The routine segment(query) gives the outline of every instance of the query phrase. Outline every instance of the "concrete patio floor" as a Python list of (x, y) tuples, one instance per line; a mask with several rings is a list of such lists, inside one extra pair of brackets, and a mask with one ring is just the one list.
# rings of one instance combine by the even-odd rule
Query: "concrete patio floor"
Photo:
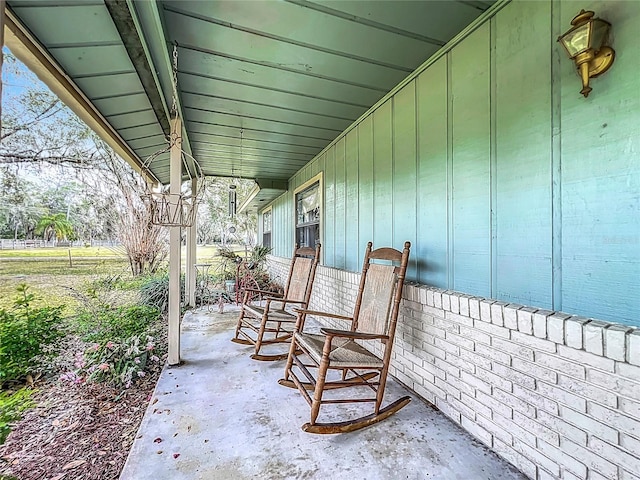
[(182, 325), (181, 349), (184, 365), (164, 369), (121, 475), (120, 480), (167, 479), (173, 480), (192, 479), (450, 479), (525, 479), (523, 475), (415, 395), (393, 380), (387, 386), (385, 404), (407, 394), (413, 397), (410, 404), (385, 421), (360, 431), (338, 435), (314, 435), (303, 432), (300, 427), (309, 419), (309, 407), (298, 391), (280, 386), (277, 381), (283, 374), (284, 362), (258, 362), (251, 359), (252, 348), (230, 342), (237, 317), (237, 309), (228, 307), (223, 314), (197, 310), (185, 314)]

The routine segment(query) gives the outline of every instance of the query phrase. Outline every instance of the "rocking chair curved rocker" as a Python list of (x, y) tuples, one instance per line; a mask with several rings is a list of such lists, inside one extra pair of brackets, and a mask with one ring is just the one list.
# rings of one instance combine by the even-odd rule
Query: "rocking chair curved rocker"
[[(279, 381), (280, 385), (298, 389), (311, 407), (311, 420), (302, 427), (305, 432), (325, 434), (351, 432), (374, 424), (388, 417), (408, 404), (412, 398), (405, 396), (381, 409), (383, 399), (409, 255), (410, 243), (405, 241), (403, 252), (389, 247), (373, 250), (371, 241), (367, 245), (353, 317), (296, 308), (298, 315), (283, 379)], [(369, 415), (341, 422), (321, 423), (317, 422), (321, 406), (327, 404), (362, 403), (374, 403), (374, 411)], [(321, 328), (319, 334), (305, 332), (305, 321), (307, 315), (328, 320), (333, 323), (350, 322), (350, 329)], [(374, 397), (353, 396), (345, 398), (352, 389), (343, 394), (324, 396), (329, 391), (356, 388), (361, 391), (365, 387), (376, 393)]]
[[(263, 346), (276, 344), (289, 343), (292, 336), (293, 328), (296, 321), (296, 313), (292, 311), (293, 307), (307, 308), (310, 298), (316, 270), (320, 255), (320, 243), (315, 248), (295, 246), (291, 263), (288, 280), (282, 295), (247, 288), (241, 307), (233, 342), (245, 345), (254, 345), (255, 351), (251, 358), (264, 361), (284, 360), (288, 357), (286, 351), (280, 354), (268, 354), (260, 353)], [(252, 300), (257, 292), (262, 295), (262, 303), (258, 300)]]

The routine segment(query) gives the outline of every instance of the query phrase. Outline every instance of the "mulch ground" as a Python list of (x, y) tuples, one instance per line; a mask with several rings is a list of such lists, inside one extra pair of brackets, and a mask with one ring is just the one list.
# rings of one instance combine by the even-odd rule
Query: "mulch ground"
[(72, 384), (49, 380), (35, 386), (38, 390), (33, 399), (38, 406), (27, 411), (20, 422), (16, 424), (5, 443), (0, 448), (0, 480), (4, 475), (22, 480), (105, 480), (118, 479), (151, 396), (162, 367), (158, 365), (133, 386), (123, 392), (104, 384)]

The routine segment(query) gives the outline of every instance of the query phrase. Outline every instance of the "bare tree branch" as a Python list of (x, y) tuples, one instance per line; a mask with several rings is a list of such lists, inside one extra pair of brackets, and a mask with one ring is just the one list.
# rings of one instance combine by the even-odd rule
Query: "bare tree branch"
[(15, 126), (12, 129), (11, 127), (0, 135), (0, 140), (4, 140), (13, 135), (21, 131), (27, 130), (31, 127), (54, 116), (58, 113), (62, 111), (64, 107), (58, 99), (54, 99), (43, 111), (39, 113), (31, 120)]

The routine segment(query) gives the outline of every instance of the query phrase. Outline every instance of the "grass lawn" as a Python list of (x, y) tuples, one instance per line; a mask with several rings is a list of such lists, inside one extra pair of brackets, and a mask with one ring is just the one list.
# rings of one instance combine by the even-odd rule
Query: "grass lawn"
[(5, 259), (0, 260), (0, 308), (6, 308), (12, 306), (16, 293), (16, 288), (20, 283), (25, 283), (31, 287), (30, 291), (36, 295), (37, 299), (35, 306), (66, 304), (73, 308), (77, 301), (72, 289), (79, 290), (87, 283), (104, 275), (119, 275), (130, 276), (127, 259), (113, 258), (108, 259), (100, 258), (77, 259), (73, 261), (73, 266), (70, 268), (68, 259), (51, 257), (43, 259), (20, 258), (9, 261)]
[[(12, 250), (0, 250), (0, 308), (12, 307), (16, 294), (16, 287), (23, 282), (31, 287), (29, 291), (37, 296), (35, 306), (68, 304), (67, 314), (72, 313), (78, 300), (73, 290), (83, 290), (84, 285), (101, 277), (119, 275), (130, 279), (129, 266), (124, 250), (120, 247), (74, 247), (70, 248), (47, 248)], [(71, 251), (71, 266), (68, 258)]]
[[(17, 286), (23, 282), (31, 287), (30, 291), (39, 299), (33, 304), (36, 306), (65, 304), (69, 306), (68, 314), (73, 311), (78, 301), (72, 290), (83, 290), (83, 286), (92, 281), (107, 277), (118, 277), (124, 282), (135, 282), (130, 273), (128, 261), (123, 247), (73, 247), (69, 248), (48, 248), (13, 250), (0, 250), (0, 308), (7, 308), (13, 305)], [(197, 246), (197, 263), (211, 263), (215, 266), (219, 265), (218, 246)], [(182, 268), (185, 269), (185, 249), (182, 248)], [(234, 250), (239, 254), (243, 254), (245, 249), (238, 247)], [(71, 252), (71, 266), (69, 260), (69, 252)], [(214, 273), (215, 267), (210, 272)]]

